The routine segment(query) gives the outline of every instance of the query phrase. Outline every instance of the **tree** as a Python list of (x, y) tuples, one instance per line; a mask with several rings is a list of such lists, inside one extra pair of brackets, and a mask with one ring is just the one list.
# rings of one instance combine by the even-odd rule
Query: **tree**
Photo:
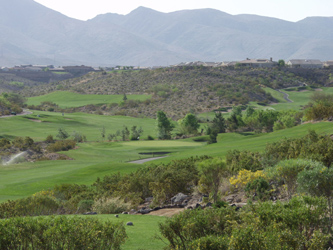
[(58, 135), (57, 133), (56, 137), (63, 140), (68, 138), (69, 136), (69, 135), (64, 128), (59, 128), (58, 131)]
[(174, 127), (170, 119), (167, 118), (166, 114), (162, 111), (158, 111), (156, 120), (158, 133), (158, 139), (170, 139), (171, 137), (171, 133)]
[(143, 130), (141, 126), (138, 130), (137, 127), (138, 126), (133, 126), (131, 129), (131, 138), (129, 139), (134, 140), (139, 140), (139, 138), (141, 134), (142, 132), (143, 134)]
[(181, 127), (182, 132), (185, 134), (197, 134), (198, 132), (197, 130), (200, 126), (197, 119), (195, 115), (191, 113), (188, 113), (183, 119), (179, 120), (179, 123)]
[(285, 61), (281, 59), (279, 60), (278, 61), (278, 67), (285, 67)]
[(212, 159), (206, 160), (200, 163), (199, 162), (199, 167), (201, 167), (201, 171), (202, 173), (201, 177), (199, 181), (199, 188), (200, 192), (210, 194), (214, 203), (216, 203), (218, 199), (218, 193), (220, 185), (221, 185), (223, 176), (226, 172), (226, 166), (225, 162), (218, 158), (216, 158)]
[(215, 116), (212, 122), (212, 128), (214, 131), (215, 129), (217, 133), (225, 133), (226, 125), (225, 120), (221, 113), (215, 113)]
[(212, 128), (212, 126), (208, 126), (206, 129), (206, 134), (210, 136), (209, 137), (208, 144), (217, 143), (217, 136), (218, 134), (217, 129)]
[(124, 141), (128, 140), (129, 138), (130, 132), (127, 127), (127, 126), (124, 125), (123, 130), (121, 132), (123, 142)]
[(105, 127), (103, 126), (101, 131), (101, 135), (103, 140), (105, 139)]
[(76, 142), (82, 142), (87, 141), (86, 136), (80, 132), (73, 131), (72, 136), (73, 136), (73, 140)]
[(128, 99), (125, 93), (124, 93), (123, 97), (123, 101), (126, 101)]

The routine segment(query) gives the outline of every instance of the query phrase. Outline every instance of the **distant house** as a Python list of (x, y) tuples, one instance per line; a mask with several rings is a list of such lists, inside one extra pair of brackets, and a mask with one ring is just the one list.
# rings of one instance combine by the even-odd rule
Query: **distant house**
[(44, 70), (42, 68), (34, 66), (30, 66), (32, 67), (25, 67), (24, 70), (26, 72), (41, 72)]
[(333, 61), (327, 61), (323, 63), (323, 65), (326, 69), (327, 68), (333, 69)]
[(205, 62), (203, 66), (210, 67), (217, 67), (219, 64), (220, 63), (214, 62)]
[(294, 59), (290, 60), (285, 64), (292, 68), (299, 68), (314, 69), (323, 68), (323, 64), (320, 60), (314, 59)]
[(64, 71), (75, 74), (85, 74), (89, 72), (94, 71), (94, 69), (92, 67), (88, 66), (80, 65), (82, 66), (65, 66), (63, 67)]
[(8, 72), (9, 70), (10, 69), (6, 67), (2, 67), (1, 70), (3, 72)]
[(225, 61), (221, 63), (221, 66), (224, 67), (232, 67), (236, 65), (237, 63), (237, 61)]
[(247, 58), (246, 60), (240, 61), (237, 64), (240, 66), (246, 67), (259, 68), (272, 68), (276, 66), (277, 66), (277, 62), (275, 62), (271, 59), (273, 58), (267, 59), (251, 59)]

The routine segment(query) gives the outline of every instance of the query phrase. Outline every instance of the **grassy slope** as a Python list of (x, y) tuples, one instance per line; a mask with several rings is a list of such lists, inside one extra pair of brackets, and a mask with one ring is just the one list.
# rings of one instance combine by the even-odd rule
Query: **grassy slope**
[[(303, 106), (307, 105), (310, 100), (310, 96), (316, 91), (305, 90), (307, 91), (293, 91), (281, 90), (283, 91), (288, 94), (289, 94), (289, 98), (293, 101), (293, 103), (281, 102), (277, 103), (279, 104), (271, 105), (271, 107), (278, 111), (283, 110), (291, 109), (296, 110), (300, 110)], [(333, 88), (331, 87), (324, 87), (320, 89), (326, 93), (333, 94)], [(268, 88), (264, 88), (264, 90), (270, 92), (273, 96), (273, 93), (278, 94), (282, 94), (274, 90)]]
[[(123, 99), (123, 95), (84, 95), (76, 93), (65, 91), (56, 91), (45, 95), (33, 97), (28, 98), (27, 105), (38, 105), (42, 102), (46, 101), (51, 102), (58, 104), (60, 108), (79, 107), (84, 106), (90, 104), (99, 104), (120, 103)], [(128, 100), (138, 100), (143, 101), (152, 97), (149, 95), (127, 95)]]
[(50, 112), (34, 111), (32, 115), (11, 117), (9, 118), (1, 118), (0, 123), (0, 138), (5, 137), (12, 138), (16, 136), (29, 136), (38, 141), (44, 140), (47, 135), (51, 135), (56, 136), (60, 127), (65, 129), (70, 134), (74, 131), (81, 132), (86, 136), (88, 141), (94, 141), (101, 140), (101, 132), (104, 125), (106, 136), (111, 133), (114, 133), (118, 130), (122, 130), (124, 124), (130, 129), (134, 124), (138, 127), (142, 127), (144, 131), (142, 136), (146, 137), (149, 134), (155, 137), (155, 120), (148, 118), (135, 118), (119, 116), (110, 116), (94, 115), (83, 113), (72, 113), (63, 115), (60, 113)]
[[(164, 151), (172, 152), (171, 156), (155, 162), (165, 162), (197, 155), (208, 155), (224, 157), (228, 150), (233, 149), (263, 150), (267, 142), (276, 141), (283, 137), (292, 137), (304, 135), (308, 129), (314, 129), (320, 132), (333, 133), (332, 123), (323, 122), (315, 124), (307, 124), (289, 129), (268, 134), (223, 134), (219, 135), (217, 144), (207, 145), (203, 143), (195, 142), (191, 139), (172, 141), (145, 141), (123, 142), (92, 142), (79, 144), (79, 149), (64, 153), (75, 160), (69, 161), (46, 161), (6, 166), (0, 166), (0, 201), (28, 196), (38, 191), (52, 187), (56, 184), (67, 183), (80, 183), (90, 184), (99, 177), (116, 172), (129, 173), (141, 166), (126, 162), (150, 156), (139, 155), (140, 152)], [(58, 125), (68, 125), (68, 121), (72, 122), (83, 132), (88, 136), (99, 138), (101, 132), (94, 125), (104, 122), (109, 125), (108, 129), (116, 129), (116, 121), (120, 129), (124, 122), (142, 123), (144, 129), (150, 132), (154, 131), (154, 120), (148, 119), (133, 119), (126, 117), (110, 117), (82, 114), (71, 114), (72, 120), (65, 120), (60, 114), (41, 112), (45, 117), (40, 119), (48, 119), (51, 123), (44, 122), (40, 123), (31, 122), (23, 117), (12, 117), (1, 120), (1, 131), (5, 130), (7, 135), (15, 135), (16, 131), (25, 136), (30, 136), (37, 140), (40, 133), (44, 132), (43, 139), (49, 131), (55, 131)], [(18, 121), (27, 122), (19, 125)], [(2, 127), (5, 120), (6, 125)], [(50, 129), (52, 123), (54, 127)], [(37, 128), (34, 126), (42, 126)]]

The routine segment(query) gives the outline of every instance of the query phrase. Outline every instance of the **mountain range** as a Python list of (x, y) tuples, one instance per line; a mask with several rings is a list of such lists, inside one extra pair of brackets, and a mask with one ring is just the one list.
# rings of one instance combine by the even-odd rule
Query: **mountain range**
[(333, 60), (333, 17), (309, 17), (297, 22), (291, 22), (273, 18), (254, 15), (232, 15), (213, 9), (185, 10), (168, 13), (163, 13), (141, 6), (125, 16), (111, 13), (99, 15), (92, 19), (85, 21), (77, 20), (66, 16), (31, 0), (0, 0), (0, 66), (10, 66), (24, 64), (84, 65), (101, 66), (129, 65), (134, 66), (150, 66), (169, 65), (189, 61), (224, 61), (241, 60), (249, 58), (298, 59), (310, 59)]

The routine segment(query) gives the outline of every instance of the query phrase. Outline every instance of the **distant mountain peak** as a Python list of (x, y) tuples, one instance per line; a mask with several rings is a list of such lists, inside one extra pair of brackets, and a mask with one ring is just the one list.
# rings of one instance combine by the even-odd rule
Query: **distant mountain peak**
[(294, 58), (311, 58), (323, 60), (333, 60), (333, 17), (311, 17), (298, 22), (290, 22), (278, 19), (253, 15), (233, 15), (214, 9), (204, 9), (184, 10), (165, 13), (141, 6), (126, 15), (107, 13), (86, 21), (82, 21), (70, 18), (31, 0), (1, 0), (0, 15), (0, 66), (10, 66), (22, 64), (84, 65), (99, 66), (112, 66), (116, 65), (141, 66), (170, 65), (190, 61), (229, 61), (240, 60), (244, 58), (275, 58), (288, 60)]

